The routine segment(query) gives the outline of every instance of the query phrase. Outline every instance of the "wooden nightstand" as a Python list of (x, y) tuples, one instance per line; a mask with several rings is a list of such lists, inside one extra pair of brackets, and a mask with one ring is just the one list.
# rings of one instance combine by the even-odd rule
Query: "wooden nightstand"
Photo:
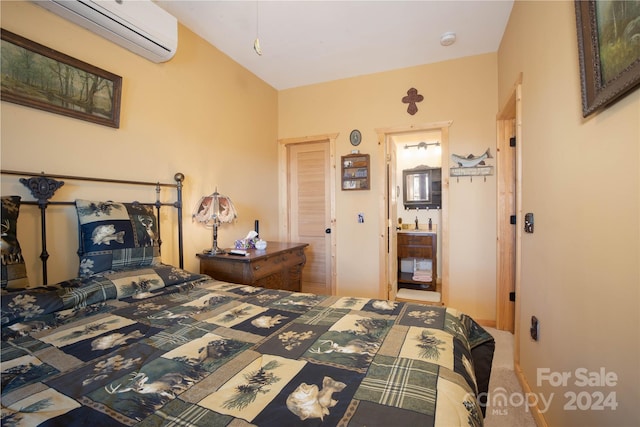
[(196, 254), (200, 261), (200, 273), (209, 275), (215, 279), (235, 283), (264, 287), (264, 288), (297, 291), (301, 291), (301, 273), (306, 260), (304, 249), (309, 244), (303, 243), (267, 242), (267, 248), (264, 250), (248, 249), (249, 256), (239, 256), (227, 254), (211, 255), (204, 253)]

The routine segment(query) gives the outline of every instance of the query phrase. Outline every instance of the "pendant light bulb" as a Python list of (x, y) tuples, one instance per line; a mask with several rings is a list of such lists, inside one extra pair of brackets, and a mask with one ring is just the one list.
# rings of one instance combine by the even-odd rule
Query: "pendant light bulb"
[(253, 47), (257, 55), (262, 56), (262, 50), (260, 45), (259, 36), (259, 4), (257, 0), (256, 2), (256, 36)]
[(256, 38), (254, 42), (254, 46), (253, 47), (255, 52), (260, 56), (262, 55), (262, 51), (260, 45), (259, 38)]

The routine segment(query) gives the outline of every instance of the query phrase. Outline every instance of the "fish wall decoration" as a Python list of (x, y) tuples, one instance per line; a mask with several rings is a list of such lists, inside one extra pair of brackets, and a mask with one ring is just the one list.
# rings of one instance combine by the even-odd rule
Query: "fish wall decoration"
[(485, 165), (484, 159), (493, 158), (490, 152), (490, 148), (486, 148), (488, 149), (482, 154), (478, 156), (475, 156), (471, 154), (465, 157), (465, 156), (454, 154), (451, 155), (452, 160), (456, 163), (461, 167), (475, 167), (479, 165)]

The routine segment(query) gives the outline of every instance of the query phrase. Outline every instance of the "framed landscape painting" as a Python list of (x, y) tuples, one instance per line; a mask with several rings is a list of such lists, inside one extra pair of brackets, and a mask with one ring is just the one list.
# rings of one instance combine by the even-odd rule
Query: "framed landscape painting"
[(1, 100), (10, 102), (108, 126), (118, 128), (119, 124), (122, 83), (121, 77), (10, 32), (2, 28), (1, 33), (1, 59), (2, 63), (1, 84)]
[(638, 87), (640, 83), (640, 0), (622, 1), (600, 0), (576, 0), (575, 5), (580, 67), (583, 118), (617, 101)]

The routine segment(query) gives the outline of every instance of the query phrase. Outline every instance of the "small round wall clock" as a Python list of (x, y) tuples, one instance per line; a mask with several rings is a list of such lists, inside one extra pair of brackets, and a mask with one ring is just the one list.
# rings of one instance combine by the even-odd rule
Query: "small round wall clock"
[(354, 146), (358, 146), (361, 142), (362, 139), (360, 131), (356, 129), (355, 129), (351, 131), (349, 139), (350, 139), (350, 143)]

